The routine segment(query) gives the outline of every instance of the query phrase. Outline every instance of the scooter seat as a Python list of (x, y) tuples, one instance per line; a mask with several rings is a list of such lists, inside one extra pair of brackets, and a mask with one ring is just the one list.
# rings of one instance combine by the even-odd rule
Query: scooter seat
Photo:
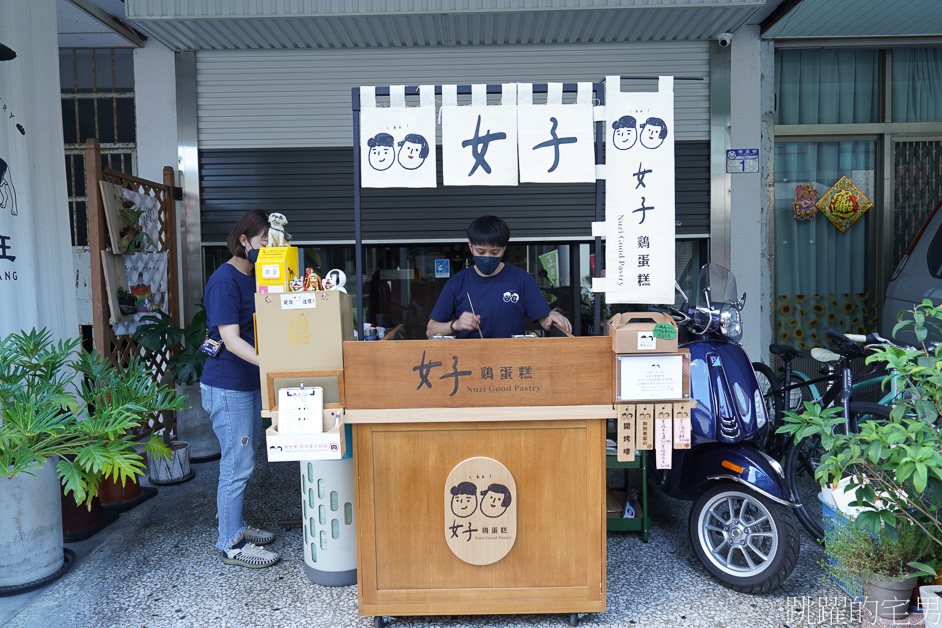
[(841, 355), (826, 349), (817, 347), (811, 349), (811, 357), (817, 361), (823, 363), (833, 363), (837, 362), (841, 359)]
[(781, 356), (783, 360), (787, 362), (799, 357), (803, 357), (804, 355), (800, 349), (786, 345), (772, 344), (769, 348), (771, 353), (777, 355)]

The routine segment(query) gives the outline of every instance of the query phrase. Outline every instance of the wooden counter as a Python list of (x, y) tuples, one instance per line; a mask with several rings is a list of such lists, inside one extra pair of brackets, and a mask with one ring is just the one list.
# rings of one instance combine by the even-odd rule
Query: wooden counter
[[(550, 338), (542, 339), (405, 341), (344, 343), (344, 377), (346, 420), (353, 423), (356, 508), (359, 615), (404, 615), (603, 612), (606, 607), (605, 419), (614, 417), (612, 389), (613, 355), (609, 338)], [(449, 544), (459, 543), (454, 527), (463, 522), (449, 512), (449, 476), (458, 466), (483, 458), (506, 469), (514, 484), (515, 534), (511, 548), (489, 564), (472, 564), (460, 558)], [(491, 478), (469, 478), (481, 515)], [(497, 519), (491, 519), (493, 537), (484, 537), (468, 522), (467, 543), (486, 543), (498, 536)]]

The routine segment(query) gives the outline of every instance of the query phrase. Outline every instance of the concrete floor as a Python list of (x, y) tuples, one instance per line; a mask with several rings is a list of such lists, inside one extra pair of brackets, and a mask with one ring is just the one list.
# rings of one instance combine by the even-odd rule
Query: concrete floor
[[(276, 528), (279, 520), (300, 518), (300, 483), (297, 463), (260, 463), (248, 492), (245, 519), (279, 535), (271, 548), (282, 554), (282, 561), (271, 569), (255, 570), (223, 565), (215, 547), (215, 490), (219, 462), (194, 465), (196, 477), (187, 483), (160, 487), (157, 496), (120, 515), (116, 522), (87, 541), (69, 545), (79, 556), (70, 573), (41, 590), (0, 599), (0, 625), (11, 628), (88, 627), (320, 627), (373, 626), (373, 617), (358, 617), (356, 587), (329, 588), (313, 584), (302, 571), (302, 531), (297, 528), (286, 531)], [(875, 624), (837, 587), (824, 579), (819, 563), (824, 553), (802, 530), (801, 560), (782, 588), (765, 595), (743, 595), (718, 585), (697, 562), (686, 536), (688, 505), (653, 492), (650, 501), (653, 522), (650, 541), (645, 544), (637, 533), (609, 533), (608, 541), (607, 612), (582, 616), (580, 625), (640, 628), (674, 626), (755, 628), (809, 626), (850, 626), (901, 625), (882, 620)], [(398, 617), (388, 620), (391, 627), (476, 626), (568, 626), (568, 615)], [(905, 623), (921, 626), (918, 614)]]

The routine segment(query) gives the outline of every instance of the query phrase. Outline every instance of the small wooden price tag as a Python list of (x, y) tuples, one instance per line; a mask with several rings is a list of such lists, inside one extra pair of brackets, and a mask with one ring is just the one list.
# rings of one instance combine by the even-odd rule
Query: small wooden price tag
[(671, 469), (673, 447), (672, 438), (673, 407), (672, 404), (656, 404), (655, 431), (655, 444), (656, 468), (661, 469)]
[(620, 462), (630, 462), (635, 460), (635, 440), (636, 406), (633, 404), (620, 404), (616, 406), (617, 410), (617, 460)]
[(637, 449), (642, 450), (652, 450), (654, 447), (654, 404), (636, 404), (636, 419)]
[(691, 404), (688, 402), (673, 403), (674, 429), (673, 435), (674, 439), (674, 447), (678, 449), (691, 449)]

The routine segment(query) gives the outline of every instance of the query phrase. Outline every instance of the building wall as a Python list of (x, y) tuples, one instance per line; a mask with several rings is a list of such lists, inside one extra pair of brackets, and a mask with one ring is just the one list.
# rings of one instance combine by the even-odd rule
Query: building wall
[[(769, 305), (769, 255), (763, 235), (766, 230), (764, 183), (761, 168), (759, 173), (730, 174), (730, 268), (736, 276), (738, 291), (747, 293), (746, 305), (742, 313), (744, 329), (743, 345), (752, 359), (759, 360), (769, 343), (771, 328)], [(759, 39), (758, 26), (744, 26), (736, 32), (731, 45), (731, 107), (730, 148), (753, 149), (762, 148), (762, 112), (760, 87), (762, 72), (762, 45)]]

